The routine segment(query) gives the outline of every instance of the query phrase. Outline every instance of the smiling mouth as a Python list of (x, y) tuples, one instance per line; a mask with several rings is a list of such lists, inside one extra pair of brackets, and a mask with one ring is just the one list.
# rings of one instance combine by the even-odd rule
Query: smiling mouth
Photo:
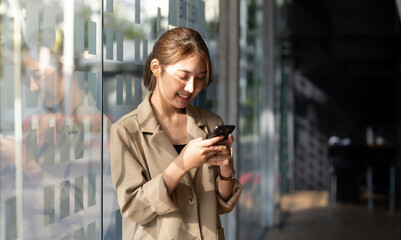
[(181, 98), (185, 100), (188, 100), (190, 96), (191, 95), (185, 95), (178, 93), (177, 95)]

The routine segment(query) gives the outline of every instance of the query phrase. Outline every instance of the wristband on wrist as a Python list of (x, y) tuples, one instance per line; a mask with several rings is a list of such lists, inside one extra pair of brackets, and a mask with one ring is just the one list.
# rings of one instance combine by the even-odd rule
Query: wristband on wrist
[(218, 174), (219, 178), (224, 181), (233, 181), (235, 177), (235, 172), (234, 168), (233, 171), (231, 175), (232, 176), (226, 177), (225, 177), (221, 174), (220, 169), (219, 167)]

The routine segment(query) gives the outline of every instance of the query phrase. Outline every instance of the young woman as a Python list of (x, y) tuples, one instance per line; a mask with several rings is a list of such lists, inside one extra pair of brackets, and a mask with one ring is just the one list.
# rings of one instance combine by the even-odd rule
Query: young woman
[(220, 136), (210, 139), (206, 139), (215, 125), (223, 124), (221, 118), (213, 113), (190, 105), (190, 101), (197, 96), (200, 91), (210, 83), (211, 67), (209, 53), (206, 45), (199, 33), (189, 28), (175, 28), (163, 34), (155, 44), (144, 68), (144, 84), (150, 91), (138, 108), (120, 119), (111, 126), (111, 160), (113, 181), (122, 214), (124, 219), (123, 228), (124, 239), (224, 239), (224, 233), (220, 221), (219, 214), (228, 213), (234, 208), (240, 196), (241, 186), (233, 176), (234, 174), (231, 145), (234, 140), (232, 135), (225, 141)]

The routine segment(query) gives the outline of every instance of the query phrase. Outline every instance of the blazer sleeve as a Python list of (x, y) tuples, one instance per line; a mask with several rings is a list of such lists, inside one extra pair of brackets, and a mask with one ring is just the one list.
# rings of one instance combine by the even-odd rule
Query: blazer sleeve
[[(239, 200), (242, 189), (242, 185), (236, 180), (238, 179), (234, 179), (233, 189), (233, 193), (230, 198), (226, 201), (221, 198), (218, 194), (216, 194), (217, 198), (217, 210), (219, 214), (223, 214), (231, 212), (232, 210), (236, 205)], [(216, 187), (217, 185), (217, 179), (216, 181)]]
[[(223, 214), (231, 212), (232, 210), (236, 205), (239, 200), (241, 194), (242, 188), (242, 186), (237, 179), (234, 179), (233, 190), (233, 192), (230, 198), (226, 201), (222, 199), (219, 195), (220, 194), (216, 194), (217, 202), (217, 210), (219, 214)], [(219, 115), (218, 117), (217, 115), (217, 123), (219, 125), (223, 125), (224, 123)], [(217, 186), (217, 171), (215, 176), (216, 180), (216, 188)], [(217, 124), (212, 123), (212, 126)], [(208, 128), (212, 129), (212, 128), (208, 126)], [(207, 123), (210, 125), (210, 122)]]
[(110, 139), (111, 163), (111, 171), (113, 183), (117, 196), (120, 208), (121, 214), (132, 221), (139, 224), (145, 224), (151, 221), (158, 215), (162, 215), (179, 210), (178, 209), (176, 202), (168, 193), (162, 174), (150, 179), (150, 176), (146, 169), (146, 163), (138, 156), (139, 150), (136, 143), (132, 138), (132, 133), (130, 133), (126, 127), (118, 123), (114, 123), (111, 128)]

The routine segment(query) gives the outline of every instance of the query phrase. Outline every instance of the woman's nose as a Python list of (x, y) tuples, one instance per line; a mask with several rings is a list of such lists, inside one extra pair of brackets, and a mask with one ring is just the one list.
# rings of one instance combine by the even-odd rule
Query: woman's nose
[(184, 89), (186, 92), (192, 93), (194, 89), (194, 77), (191, 77), (187, 83)]
[(36, 81), (31, 77), (30, 78), (30, 90), (31, 92), (35, 92), (39, 90), (39, 87)]

